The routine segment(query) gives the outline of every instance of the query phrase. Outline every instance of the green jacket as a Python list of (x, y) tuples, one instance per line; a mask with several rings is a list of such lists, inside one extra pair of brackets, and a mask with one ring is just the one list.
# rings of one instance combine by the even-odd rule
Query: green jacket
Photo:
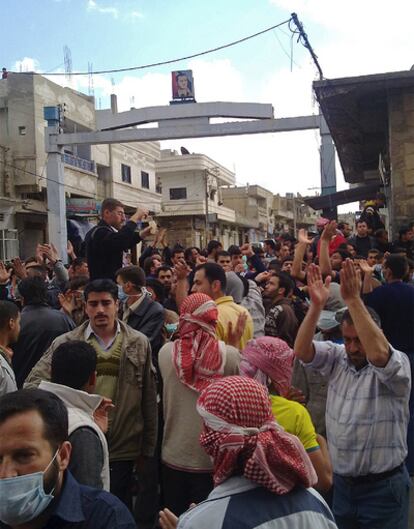
[[(157, 436), (157, 398), (155, 372), (151, 360), (151, 349), (148, 339), (142, 334), (120, 321), (121, 332), (123, 333), (123, 340), (117, 391), (110, 429), (107, 434), (110, 461), (127, 461), (134, 460), (139, 456), (154, 456)], [(24, 387), (29, 388), (37, 387), (42, 380), (50, 381), (50, 375), (51, 361), (54, 350), (61, 344), (72, 340), (84, 340), (85, 331), (89, 322), (86, 322), (79, 327), (55, 339), (49, 348), (33, 368), (26, 379)]]

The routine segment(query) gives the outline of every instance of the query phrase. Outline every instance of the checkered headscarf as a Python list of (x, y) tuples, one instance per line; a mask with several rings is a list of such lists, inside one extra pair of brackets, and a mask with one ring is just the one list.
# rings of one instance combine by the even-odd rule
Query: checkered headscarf
[(199, 440), (201, 444), (214, 461), (214, 482), (216, 486), (235, 474), (241, 474), (277, 494), (285, 494), (298, 485), (309, 487), (317, 482), (316, 474), (310, 460), (298, 438), (286, 432), (274, 420), (271, 409), (267, 389), (255, 380), (238, 376), (230, 376), (215, 382), (202, 392), (198, 400), (197, 409), (204, 422), (204, 428)]
[(279, 395), (284, 396), (288, 393), (291, 383), (294, 358), (294, 353), (287, 343), (279, 338), (266, 336), (255, 339), (249, 341), (242, 352), (242, 358), (240, 366), (240, 374), (255, 379), (267, 387), (267, 377), (269, 377), (277, 388)]
[(208, 295), (197, 293), (186, 297), (180, 308), (179, 329), (179, 339), (174, 341), (173, 350), (173, 361), (177, 375), (182, 383), (199, 393), (216, 378), (223, 376), (225, 359), (221, 351), (215, 334), (218, 316), (218, 310), (214, 301)]

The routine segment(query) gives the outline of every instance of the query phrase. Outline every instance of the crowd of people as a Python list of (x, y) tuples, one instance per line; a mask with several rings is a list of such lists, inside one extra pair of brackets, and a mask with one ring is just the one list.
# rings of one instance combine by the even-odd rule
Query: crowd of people
[[(225, 249), (219, 240), (211, 240), (204, 249), (182, 246), (179, 241), (168, 241), (168, 230), (144, 224), (149, 212), (139, 208), (127, 221), (122, 203), (109, 197), (102, 204), (100, 222), (88, 232), (82, 244), (68, 243), (69, 265), (64, 265), (53, 244), (39, 244), (34, 257), (0, 264), (0, 527), (32, 529), (70, 528), (175, 529), (273, 528), (407, 529), (411, 478), (414, 474), (414, 393), (411, 388), (414, 360), (414, 224), (400, 227), (397, 240), (391, 242), (373, 207), (352, 225), (319, 218), (315, 234), (300, 228), (296, 238), (286, 233), (256, 245), (246, 243)], [(130, 253), (140, 241), (143, 249), (135, 265)]]

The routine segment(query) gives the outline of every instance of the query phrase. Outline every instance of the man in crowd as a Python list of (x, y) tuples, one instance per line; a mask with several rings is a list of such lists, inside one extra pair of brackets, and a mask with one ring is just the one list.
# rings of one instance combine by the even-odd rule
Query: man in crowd
[(253, 336), (253, 322), (251, 316), (245, 308), (236, 304), (231, 296), (226, 296), (226, 275), (222, 267), (215, 263), (206, 263), (196, 267), (192, 292), (206, 294), (214, 300), (218, 308), (218, 320), (216, 333), (218, 338), (229, 345), (229, 336), (235, 331), (241, 316), (245, 323), (243, 333), (239, 340), (238, 347), (241, 351), (245, 345)]
[(117, 498), (106, 492), (81, 485), (75, 480), (68, 469), (71, 457), (71, 445), (68, 441), (68, 413), (65, 406), (59, 397), (47, 391), (33, 389), (13, 392), (0, 397), (0, 520), (2, 527), (14, 529), (22, 528), (29, 529), (71, 529), (134, 529), (136, 526), (128, 510)]
[(156, 279), (157, 277), (157, 271), (161, 266), (161, 262), (159, 256), (155, 255), (148, 257), (144, 261), (143, 265), (143, 269), (145, 274), (146, 279)]
[(414, 229), (409, 226), (404, 226), (399, 229), (399, 235), (397, 240), (393, 242), (392, 249), (393, 252), (397, 252), (400, 249), (405, 251), (408, 259), (414, 259)]
[(356, 234), (348, 239), (348, 243), (355, 246), (357, 255), (361, 256), (366, 258), (370, 249), (375, 247), (375, 239), (369, 235), (367, 223), (363, 220), (358, 220), (356, 224)]
[(173, 273), (172, 268), (166, 265), (163, 265), (157, 269), (156, 272), (156, 277), (163, 285), (165, 289), (167, 296), (170, 292), (172, 284), (173, 278)]
[(217, 253), (223, 250), (222, 244), (219, 241), (215, 240), (210, 240), (207, 246), (207, 261), (210, 262), (216, 262), (217, 260)]
[(223, 250), (223, 251), (218, 252), (217, 257), (217, 264), (221, 266), (225, 272), (228, 272), (232, 270), (232, 260), (231, 256), (229, 252)]
[(107, 411), (112, 403), (103, 397), (95, 394), (97, 358), (95, 349), (88, 343), (81, 341), (69, 341), (58, 346), (54, 352), (51, 363), (51, 381), (42, 381), (38, 388), (56, 394), (64, 403), (67, 408), (69, 421), (68, 439), (72, 447), (71, 457), (68, 468), (77, 481), (81, 484), (109, 491), (110, 486), (108, 445), (104, 434), (108, 430)]
[(69, 269), (69, 279), (73, 279), (77, 277), (89, 277), (89, 273), (88, 264), (86, 258), (82, 257), (76, 257), (71, 263)]
[(19, 336), (20, 330), (20, 316), (18, 308), (14, 303), (7, 301), (0, 301), (0, 395), (14, 391), (17, 389), (16, 381), (14, 372), (12, 368), (12, 364), (13, 350), (9, 347), (16, 342)]
[[(191, 509), (180, 518), (179, 526), (188, 529), (203, 529), (209, 527), (218, 529), (246, 527), (251, 528), (272, 528), (276, 529), (291, 528), (335, 529), (336, 525), (331, 512), (320, 496), (310, 488), (316, 481), (315, 471), (298, 438), (284, 431), (273, 419), (267, 390), (255, 380), (237, 376), (230, 376), (215, 381), (202, 392), (197, 403), (197, 410), (205, 424), (199, 442), (214, 462), (214, 489), (206, 501)], [(177, 525), (177, 519), (169, 510), (161, 511), (160, 522), (162, 529), (169, 529)]]
[(103, 201), (101, 208), (101, 219), (97, 226), (91, 229), (87, 234), (84, 241), (85, 247), (85, 253), (87, 260), (91, 280), (107, 278), (114, 280), (116, 271), (122, 266), (123, 252), (133, 248), (146, 235), (150, 233), (150, 227), (146, 228), (139, 233), (137, 231), (137, 224), (148, 215), (148, 211), (138, 208), (125, 224), (126, 219), (123, 204), (114, 198), (108, 198)]
[[(414, 287), (403, 280), (408, 270), (408, 262), (405, 256), (394, 254), (386, 256), (383, 268), (383, 275), (386, 283), (374, 289), (368, 287), (369, 292), (365, 292), (364, 301), (377, 312), (381, 320), (383, 331), (387, 339), (393, 347), (407, 354), (410, 361), (412, 375), (414, 371)], [(414, 475), (414, 392), (412, 387), (410, 399), (410, 421), (408, 431), (408, 457), (407, 464), (410, 475)], [(371, 274), (375, 271), (371, 268)]]
[(212, 477), (212, 464), (210, 459), (200, 447), (198, 441), (201, 429), (201, 420), (196, 411), (196, 402), (201, 389), (219, 377), (237, 374), (240, 356), (238, 350), (221, 342), (215, 337), (218, 314), (217, 305), (206, 294), (196, 293), (187, 297), (181, 305), (179, 326), (180, 330), (179, 339), (166, 343), (160, 351), (159, 362), (163, 385), (163, 400), (164, 432), (162, 447), (164, 494), (165, 505), (171, 510), (179, 515), (188, 509), (191, 503), (198, 503), (206, 498), (213, 488)]
[(162, 332), (165, 317), (162, 305), (151, 298), (146, 291), (145, 287), (146, 283), (144, 272), (140, 267), (133, 265), (119, 269), (116, 273), (116, 277), (118, 285), (118, 294), (121, 302), (122, 320), (134, 329), (141, 332), (149, 339), (151, 346), (153, 360), (155, 365), (158, 353), (163, 341)]
[(280, 338), (288, 343), (292, 348), (298, 328), (298, 321), (293, 308), (291, 297), (294, 285), (292, 279), (285, 273), (271, 272), (263, 293), (263, 297), (269, 302), (265, 319), (265, 335)]
[(48, 348), (55, 338), (74, 329), (75, 323), (63, 312), (49, 307), (47, 303), (47, 288), (42, 278), (34, 277), (23, 280), (19, 285), (19, 294), (22, 300), (23, 308), (21, 314), (21, 331), (17, 342), (12, 345), (13, 353), (12, 365), (16, 375), (17, 386), (21, 388), (30, 371)]
[(141, 464), (144, 458), (153, 456), (155, 447), (157, 431), (157, 410), (155, 377), (151, 359), (151, 349), (148, 339), (142, 334), (136, 331), (117, 318), (119, 307), (117, 285), (109, 280), (96, 280), (91, 282), (85, 290), (86, 312), (90, 320), (73, 331), (55, 340), (34, 368), (26, 381), (26, 387), (36, 386), (43, 380), (50, 380), (50, 367), (53, 353), (60, 344), (73, 340), (81, 340), (90, 343), (97, 352), (97, 370), (96, 393), (112, 400), (115, 406), (109, 417), (109, 426), (107, 436), (109, 448), (111, 491), (127, 505), (131, 507), (131, 483), (134, 466)]
[(317, 322), (329, 296), (330, 277), (323, 284), (320, 269), (312, 264), (308, 271), (308, 286), (311, 304), (304, 321), (299, 329), (294, 348), (296, 355), (307, 369), (312, 369), (329, 376), (326, 421), (328, 443), (334, 471), (333, 509), (339, 529), (354, 527), (381, 527), (388, 529), (406, 529), (408, 517), (408, 504), (410, 481), (404, 463), (407, 453), (407, 429), (409, 414), (408, 406), (411, 382), (410, 365), (407, 357), (391, 345), (364, 305), (360, 296), (361, 280), (351, 260), (346, 260), (341, 273), (341, 293), (348, 309), (343, 315), (341, 327), (345, 345), (313, 341)]

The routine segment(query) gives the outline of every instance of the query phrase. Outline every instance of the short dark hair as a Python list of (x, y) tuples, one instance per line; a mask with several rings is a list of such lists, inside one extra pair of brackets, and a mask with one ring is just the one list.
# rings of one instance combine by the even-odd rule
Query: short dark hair
[(380, 253), (380, 251), (376, 248), (372, 248), (368, 250), (368, 254), (372, 254), (379, 255)]
[(37, 411), (41, 417), (44, 425), (43, 436), (49, 443), (54, 451), (64, 442), (68, 439), (68, 413), (65, 405), (60, 398), (53, 393), (35, 388), (37, 389), (24, 389), (8, 393), (0, 397), (0, 425), (10, 418), (16, 415), (30, 411)]
[(104, 211), (110, 211), (110, 212), (114, 211), (117, 207), (121, 207), (124, 208), (124, 205), (118, 200), (114, 198), (108, 198), (104, 199), (101, 205), (101, 214), (102, 216)]
[(403, 225), (405, 226), (401, 226), (398, 232), (399, 233), (399, 237), (403, 236), (401, 235), (406, 235), (412, 229), (407, 225)]
[(125, 282), (130, 282), (138, 289), (144, 287), (146, 284), (146, 280), (144, 270), (138, 266), (134, 265), (130, 265), (119, 269), (114, 276), (118, 276)]
[(4, 329), (9, 323), (10, 319), (17, 319), (19, 312), (17, 305), (9, 301), (5, 301), (1, 300), (0, 303), (0, 329)]
[(274, 240), (270, 239), (267, 239), (262, 242), (265, 244), (266, 244), (272, 248), (272, 250), (276, 250), (277, 249), (276, 242)]
[[(354, 323), (350, 312), (349, 309), (345, 309), (339, 319), (341, 324), (341, 325), (345, 322), (349, 324), (350, 325), (354, 325)], [(366, 308), (370, 315), (373, 320), (380, 329), (381, 327), (381, 320), (378, 314), (375, 310), (368, 306), (364, 307)]]
[(167, 272), (165, 271), (170, 271), (172, 274), (172, 267), (171, 267), (167, 265), (162, 265), (156, 269), (156, 274), (158, 278), (160, 272), (162, 271)]
[(280, 272), (272, 271), (271, 274), (272, 277), (278, 277), (279, 279), (279, 288), (284, 288), (285, 292), (285, 297), (288, 297), (291, 292), (293, 292), (295, 286), (293, 281), (291, 277), (285, 272)]
[(184, 253), (185, 255), (185, 249), (181, 246), (176, 246), (172, 249), (171, 254), (171, 258), (172, 258), (178, 253)]
[(286, 257), (282, 258), (281, 262), (282, 266), (285, 262), (293, 262), (294, 256), (294, 255), (290, 254), (292, 255), (284, 256)]
[(391, 254), (385, 259), (384, 268), (390, 268), (391, 272), (394, 279), (403, 279), (406, 275), (409, 267), (407, 257), (403, 255)]
[(84, 288), (88, 285), (90, 281), (88, 277), (86, 276), (77, 276), (79, 277), (75, 277), (67, 282), (64, 287), (63, 291), (64, 293), (68, 291), (69, 290), (73, 291), (75, 290), (79, 290), (80, 288)]
[(210, 240), (207, 246), (207, 251), (209, 255), (213, 250), (219, 249), (218, 248), (222, 247), (222, 245), (220, 241), (216, 240)]
[(109, 293), (116, 302), (118, 299), (118, 288), (116, 284), (112, 280), (108, 279), (96, 279), (87, 284), (85, 289), (84, 294), (85, 301), (87, 301), (90, 293)]
[(241, 255), (242, 253), (239, 246), (235, 245), (231, 245), (228, 249), (228, 252), (230, 256), (237, 255)]
[(217, 255), (217, 260), (220, 257), (229, 257), (230, 259), (231, 255), (228, 251), (221, 250), (223, 251), (218, 252)]
[(157, 279), (152, 278), (148, 278), (145, 285), (153, 290), (157, 298), (157, 301), (161, 304), (165, 303), (164, 302), (166, 293), (165, 292), (165, 288), (163, 284)]
[(30, 305), (43, 304), (47, 303), (47, 287), (45, 282), (43, 278), (36, 276), (31, 278), (27, 278), (23, 280), (19, 283), (18, 288), (20, 296), (24, 299), (24, 305)]
[(82, 389), (88, 381), (91, 375), (96, 371), (97, 359), (97, 355), (95, 349), (87, 342), (78, 340), (74, 340), (60, 344), (53, 353), (51, 363), (51, 382), (58, 384), (64, 385), (77, 390)]
[(227, 284), (226, 275), (223, 268), (219, 265), (215, 263), (207, 262), (209, 263), (205, 263), (198, 265), (195, 269), (195, 271), (204, 270), (205, 276), (210, 284), (214, 281), (218, 280), (220, 283), (222, 292), (225, 292)]
[(189, 261), (192, 257), (192, 253), (193, 249), (197, 250), (198, 253), (200, 253), (200, 250), (196, 247), (189, 247), (184, 250), (184, 257), (186, 261)]
[(159, 260), (159, 258), (157, 256), (153, 255), (148, 257), (144, 260), (143, 267), (143, 269), (146, 277), (150, 275), (151, 268), (153, 267), (153, 263), (155, 260)]
[(350, 253), (348, 251), (341, 249), (343, 248), (338, 248), (332, 252), (332, 255), (336, 253), (339, 254), (344, 261), (348, 258), (350, 258), (352, 257)]
[(362, 219), (358, 219), (356, 222), (356, 226), (357, 226), (362, 223), (365, 223), (368, 227), (368, 224), (366, 220)]

